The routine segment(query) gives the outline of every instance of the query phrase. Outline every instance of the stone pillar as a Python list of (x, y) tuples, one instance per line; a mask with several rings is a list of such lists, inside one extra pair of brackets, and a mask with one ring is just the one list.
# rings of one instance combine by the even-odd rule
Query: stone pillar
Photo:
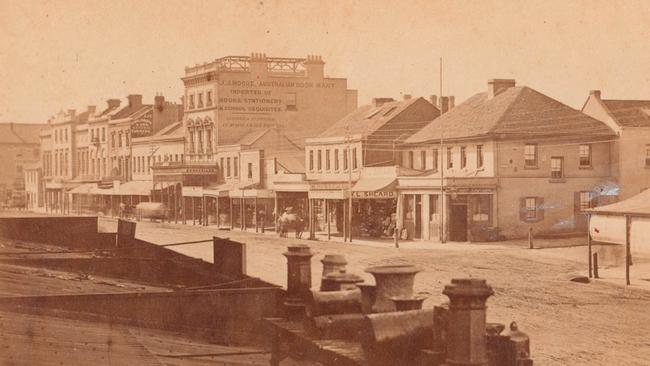
[(486, 346), (486, 300), (494, 293), (491, 287), (487, 285), (486, 281), (481, 279), (452, 279), (451, 283), (444, 288), (443, 293), (450, 298), (447, 336), (448, 342), (445, 366), (487, 366), (488, 362)]
[(331, 273), (345, 272), (345, 267), (347, 263), (346, 259), (343, 255), (333, 254), (326, 254), (321, 261), (323, 268), (321, 280), (321, 291), (328, 287), (326, 283), (326, 276)]
[(291, 319), (299, 319), (305, 316), (305, 300), (310, 292), (311, 286), (311, 258), (313, 254), (308, 246), (301, 244), (296, 245), (288, 246), (288, 251), (282, 254), (287, 258), (287, 291), (284, 303), (287, 317)]

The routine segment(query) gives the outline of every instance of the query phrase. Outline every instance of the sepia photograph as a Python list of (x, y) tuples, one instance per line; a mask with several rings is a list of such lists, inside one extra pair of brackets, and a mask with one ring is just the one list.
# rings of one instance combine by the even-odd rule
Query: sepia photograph
[(639, 0), (401, 0), (0, 0), (0, 366), (211, 366), (649, 366), (650, 362), (650, 2)]

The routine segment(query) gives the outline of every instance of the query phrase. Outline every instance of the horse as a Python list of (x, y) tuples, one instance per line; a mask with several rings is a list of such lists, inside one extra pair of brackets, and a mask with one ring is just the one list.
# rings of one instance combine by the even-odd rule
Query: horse
[(301, 217), (295, 214), (291, 213), (283, 213), (278, 220), (279, 228), (279, 237), (287, 237), (287, 233), (292, 230), (294, 230), (296, 234), (295, 238), (301, 238), (304, 231), (306, 225), (305, 220)]

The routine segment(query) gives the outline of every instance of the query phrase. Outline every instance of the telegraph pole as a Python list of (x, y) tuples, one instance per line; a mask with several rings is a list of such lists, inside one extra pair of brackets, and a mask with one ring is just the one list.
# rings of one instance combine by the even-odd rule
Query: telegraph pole
[(351, 192), (352, 184), (352, 161), (351, 136), (349, 128), (350, 127), (348, 123), (347, 130), (347, 134), (346, 138), (347, 142), (348, 158), (348, 191), (349, 195), (348, 199), (349, 203), (348, 212), (348, 217), (349, 225), (347, 224), (349, 229), (347, 231), (350, 244), (352, 241), (352, 190)]
[[(440, 239), (441, 243), (445, 243), (445, 230), (444, 217), (445, 210), (444, 179), (444, 169), (446, 169), (445, 162), (443, 158), (444, 140), (443, 135), (444, 131), (441, 125), (440, 127), (440, 150), (439, 154), (440, 158), (440, 198)], [(439, 70), (439, 83), (440, 103), (439, 102), (441, 114), (442, 112), (442, 101), (443, 94), (442, 85), (443, 81), (442, 69), (443, 71), (442, 57), (440, 57)]]

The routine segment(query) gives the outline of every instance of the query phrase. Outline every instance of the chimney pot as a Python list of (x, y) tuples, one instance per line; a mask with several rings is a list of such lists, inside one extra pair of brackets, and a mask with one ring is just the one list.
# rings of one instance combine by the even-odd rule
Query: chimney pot
[(121, 102), (121, 100), (119, 99), (108, 99), (107, 102), (108, 107), (111, 108), (116, 108), (120, 106)]
[(154, 99), (154, 103), (156, 107), (158, 110), (162, 110), (165, 102), (165, 99), (163, 95), (162, 94), (160, 95), (156, 95)]
[(130, 107), (138, 107), (142, 105), (142, 95), (138, 94), (132, 94), (127, 96), (128, 102)]
[(593, 96), (597, 99), (600, 100), (601, 98), (601, 91), (599, 90), (591, 90), (589, 94)]
[(488, 82), (488, 100), (493, 98), (502, 92), (510, 88), (515, 87), (516, 83), (515, 79), (489, 79)]
[(383, 98), (377, 97), (379, 98), (373, 98), (373, 102), (372, 104), (376, 107), (382, 106), (384, 104), (389, 102), (393, 102), (395, 100), (392, 98)]
[(441, 114), (448, 112), (449, 108), (449, 97), (440, 96), (440, 110)]
[(429, 98), (430, 103), (437, 107), (438, 107), (438, 104), (437, 95), (431, 95)]

